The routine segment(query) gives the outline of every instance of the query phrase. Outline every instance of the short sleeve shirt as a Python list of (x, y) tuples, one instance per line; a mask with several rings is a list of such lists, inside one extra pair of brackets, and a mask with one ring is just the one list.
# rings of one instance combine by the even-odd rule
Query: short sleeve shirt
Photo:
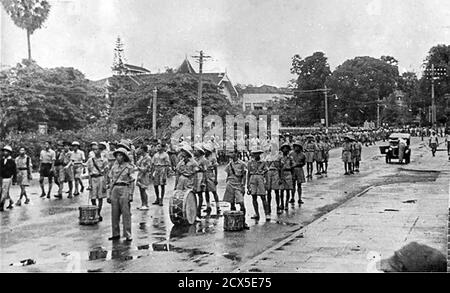
[(41, 150), (40, 155), (40, 162), (44, 164), (52, 164), (56, 159), (56, 152), (51, 149), (48, 150), (48, 151), (44, 149), (45, 150)]

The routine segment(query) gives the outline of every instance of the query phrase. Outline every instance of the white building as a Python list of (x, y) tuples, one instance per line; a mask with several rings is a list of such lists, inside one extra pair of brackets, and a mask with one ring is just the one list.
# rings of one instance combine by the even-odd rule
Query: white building
[(279, 88), (272, 86), (266, 85), (258, 87), (247, 87), (240, 90), (240, 94), (242, 98), (242, 103), (243, 111), (263, 110), (267, 110), (268, 105), (270, 101), (278, 101), (282, 99), (288, 98), (292, 98), (294, 95), (291, 89), (285, 88)]

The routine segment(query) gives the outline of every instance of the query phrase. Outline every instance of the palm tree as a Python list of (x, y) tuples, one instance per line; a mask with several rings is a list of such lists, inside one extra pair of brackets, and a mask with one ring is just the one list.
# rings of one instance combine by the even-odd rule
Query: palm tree
[(27, 34), (28, 54), (28, 60), (31, 60), (31, 48), (30, 37), (34, 32), (36, 30), (42, 27), (49, 14), (50, 8), (50, 4), (45, 0), (0, 0), (6, 11), (13, 21), (15, 25), (22, 29), (26, 30)]

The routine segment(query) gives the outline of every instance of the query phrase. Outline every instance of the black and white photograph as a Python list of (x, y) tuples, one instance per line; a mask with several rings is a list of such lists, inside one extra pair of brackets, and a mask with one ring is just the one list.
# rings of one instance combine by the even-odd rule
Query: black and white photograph
[[(277, 273), (430, 273), (446, 273), (449, 248), (450, 120), (450, 2), (441, 0), (17, 0), (0, 0), (0, 273), (178, 273), (172, 287), (212, 290), (216, 287), (278, 288)], [(219, 284), (206, 278), (224, 275)]]

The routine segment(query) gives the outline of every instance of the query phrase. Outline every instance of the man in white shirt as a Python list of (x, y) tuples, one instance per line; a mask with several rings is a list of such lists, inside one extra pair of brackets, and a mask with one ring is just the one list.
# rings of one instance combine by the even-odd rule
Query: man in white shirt
[(50, 142), (45, 142), (44, 149), (40, 153), (40, 163), (39, 167), (40, 177), (39, 181), (41, 189), (41, 198), (45, 197), (46, 195), (44, 187), (44, 180), (47, 176), (49, 184), (49, 187), (47, 195), (47, 199), (49, 199), (51, 194), (53, 178), (54, 167), (54, 163), (56, 159), (56, 153), (51, 148)]

